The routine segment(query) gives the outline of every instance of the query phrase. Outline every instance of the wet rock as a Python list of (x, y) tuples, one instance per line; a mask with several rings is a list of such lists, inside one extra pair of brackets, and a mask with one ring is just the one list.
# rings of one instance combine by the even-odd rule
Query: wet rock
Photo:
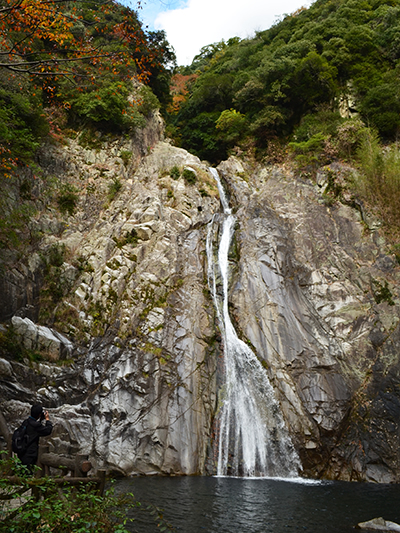
[(400, 532), (400, 525), (391, 521), (387, 521), (380, 517), (381, 518), (376, 518), (366, 522), (359, 523), (356, 527), (360, 529), (375, 531), (391, 532), (390, 531)]

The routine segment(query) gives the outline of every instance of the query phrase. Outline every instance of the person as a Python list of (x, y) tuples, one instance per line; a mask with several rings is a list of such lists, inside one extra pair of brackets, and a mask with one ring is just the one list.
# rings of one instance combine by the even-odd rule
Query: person
[[(40, 437), (48, 436), (52, 433), (53, 425), (49, 418), (48, 411), (44, 411), (42, 406), (40, 404), (36, 404), (31, 407), (31, 414), (27, 420), (27, 426), (26, 433), (29, 438), (29, 443), (26, 452), (19, 458), (22, 464), (29, 467), (31, 471), (36, 463), (37, 463)], [(46, 421), (43, 426), (42, 420)]]

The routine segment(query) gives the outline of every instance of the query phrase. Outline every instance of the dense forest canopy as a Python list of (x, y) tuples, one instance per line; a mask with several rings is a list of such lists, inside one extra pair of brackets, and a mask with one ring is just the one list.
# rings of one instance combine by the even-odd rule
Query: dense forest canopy
[(204, 47), (191, 66), (181, 69), (177, 76), (198, 74), (196, 81), (191, 83), (183, 102), (173, 108), (170, 130), (179, 144), (203, 158), (214, 162), (225, 158), (234, 145), (251, 146), (262, 152), (275, 138), (305, 142), (316, 133), (332, 134), (341, 122), (357, 113), (364, 123), (375, 128), (383, 140), (395, 140), (400, 124), (400, 86), (399, 82), (400, 34), (400, 0), (318, 0), (308, 9), (302, 8), (282, 20), (268, 30), (256, 33), (255, 38), (242, 40), (236, 38)]

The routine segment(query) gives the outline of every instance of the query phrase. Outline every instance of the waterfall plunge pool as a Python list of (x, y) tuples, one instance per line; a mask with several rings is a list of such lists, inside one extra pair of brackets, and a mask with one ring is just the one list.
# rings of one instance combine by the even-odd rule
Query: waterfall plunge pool
[[(118, 481), (116, 487), (117, 492), (132, 492), (145, 508), (145, 503), (150, 503), (164, 510), (164, 518), (175, 527), (177, 532), (188, 533), (281, 533), (305, 531), (311, 533), (354, 533), (354, 526), (358, 523), (382, 516), (387, 520), (400, 523), (400, 485), (384, 485), (378, 484), (299, 480), (287, 480), (263, 478), (202, 477), (140, 477), (128, 478)], [(139, 512), (135, 516), (135, 522), (128, 527), (131, 532), (152, 533), (158, 530), (147, 514)]]

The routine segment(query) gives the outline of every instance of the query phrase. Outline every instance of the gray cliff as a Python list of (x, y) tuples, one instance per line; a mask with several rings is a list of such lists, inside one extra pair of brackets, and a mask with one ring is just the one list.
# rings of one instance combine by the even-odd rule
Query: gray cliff
[[(25, 416), (29, 402), (40, 401), (49, 409), (57, 425), (49, 442), (58, 453), (88, 452), (95, 464), (123, 474), (201, 474), (214, 472), (214, 426), (221, 376), (219, 371), (223, 348), (208, 287), (205, 246), (208, 222), (221, 209), (217, 188), (205, 164), (187, 152), (160, 140), (160, 129), (153, 125), (141, 140), (141, 153), (128, 140), (105, 144), (96, 150), (83, 149), (74, 139), (63, 146), (51, 146), (42, 154), (42, 168), (79, 188), (80, 196), (76, 213), (62, 220), (55, 210), (47, 209), (35, 223), (41, 228), (40, 248), (22, 262), (6, 256), (0, 287), (2, 332), (11, 331), (27, 349), (42, 353), (40, 361), (17, 360), (9, 355), (0, 359), (1, 406), (11, 429)], [(299, 178), (286, 168), (255, 166), (232, 158), (218, 166), (238, 222), (231, 253), (230, 312), (240, 337), (251, 345), (268, 374), (296, 449), (300, 455), (305, 476), (397, 483), (400, 479), (399, 292), (400, 266), (388, 249), (377, 225), (361, 207), (346, 201), (326, 202), (326, 177), (322, 168), (317, 183)], [(44, 274), (44, 256), (57, 248), (63, 256), (56, 272), (64, 294), (55, 302), (46, 297), (52, 284)], [(196, 181), (175, 176), (173, 167), (194, 171)], [(118, 178), (123, 186), (111, 197), (109, 185)], [(339, 165), (334, 170), (339, 178), (352, 171)], [(129, 163), (120, 158), (124, 150), (132, 155)]]

